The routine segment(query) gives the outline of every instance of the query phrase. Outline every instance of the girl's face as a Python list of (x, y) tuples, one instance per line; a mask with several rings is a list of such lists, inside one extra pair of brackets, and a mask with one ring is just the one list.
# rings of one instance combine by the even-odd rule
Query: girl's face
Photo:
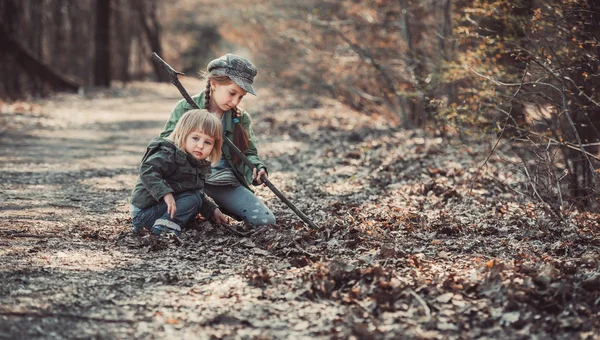
[(185, 145), (185, 151), (190, 154), (194, 156), (197, 160), (206, 160), (209, 156), (212, 151), (215, 141), (215, 139), (207, 135), (200, 131), (193, 131), (186, 136)]
[(221, 84), (211, 81), (211, 85), (216, 89), (211, 93), (211, 107), (217, 109), (217, 113), (222, 113), (235, 107), (237, 107), (247, 92), (233, 82), (225, 85)]

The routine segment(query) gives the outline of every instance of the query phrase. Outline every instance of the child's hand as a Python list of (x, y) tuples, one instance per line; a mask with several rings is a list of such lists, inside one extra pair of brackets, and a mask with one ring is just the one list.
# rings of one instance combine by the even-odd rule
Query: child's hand
[(211, 217), (211, 218), (215, 224), (218, 224), (227, 223), (227, 216), (222, 213), (218, 207), (217, 209), (215, 209)]
[(167, 205), (167, 211), (169, 214), (171, 219), (173, 219), (176, 212), (176, 203), (172, 193), (167, 193), (163, 198), (163, 199)]
[(265, 168), (261, 168), (257, 175), (257, 170), (255, 167), (253, 170), (253, 181), (256, 181), (259, 185), (263, 186), (265, 185), (262, 181), (261, 179), (263, 175), (268, 179), (267, 172), (266, 174)]

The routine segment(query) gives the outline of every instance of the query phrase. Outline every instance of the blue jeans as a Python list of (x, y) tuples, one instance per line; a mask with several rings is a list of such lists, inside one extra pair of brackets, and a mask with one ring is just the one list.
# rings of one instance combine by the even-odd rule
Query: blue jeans
[(174, 195), (176, 206), (176, 212), (172, 220), (167, 211), (167, 205), (162, 199), (157, 204), (141, 209), (131, 205), (130, 210), (134, 232), (138, 232), (145, 228), (151, 230), (156, 234), (160, 234), (164, 229), (168, 229), (169, 231), (179, 235), (183, 226), (192, 218), (198, 214), (202, 201), (200, 194), (197, 192), (188, 191)]
[(258, 226), (270, 224), (275, 224), (276, 220), (273, 214), (270, 210), (260, 199), (244, 186), (217, 186), (205, 184), (204, 190), (206, 194), (212, 198), (218, 206), (227, 212), (231, 213), (253, 225)]

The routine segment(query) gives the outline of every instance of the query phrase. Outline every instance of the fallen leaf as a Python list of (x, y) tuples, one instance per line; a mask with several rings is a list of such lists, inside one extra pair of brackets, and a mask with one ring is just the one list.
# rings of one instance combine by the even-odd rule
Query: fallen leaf
[(299, 331), (306, 330), (310, 325), (311, 324), (307, 321), (302, 320), (293, 327), (294, 330)]
[(519, 320), (520, 316), (520, 312), (518, 311), (512, 311), (514, 312), (503, 313), (501, 318), (500, 323), (504, 325), (509, 325)]
[(170, 324), (174, 325), (179, 323), (178, 320), (169, 318), (164, 321), (168, 324)]
[(449, 292), (441, 295), (436, 298), (436, 301), (442, 303), (448, 303), (452, 298), (454, 294), (454, 293)]
[(438, 324), (437, 322), (437, 328), (442, 331), (446, 331), (457, 330), (459, 329), (455, 324), (443, 322), (439, 322)]

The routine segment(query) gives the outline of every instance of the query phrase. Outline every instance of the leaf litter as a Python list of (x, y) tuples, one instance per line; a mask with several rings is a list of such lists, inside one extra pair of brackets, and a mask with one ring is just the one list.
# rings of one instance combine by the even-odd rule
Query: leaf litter
[[(337, 338), (394, 339), (527, 338), (598, 339), (600, 311), (600, 263), (598, 214), (573, 212), (566, 223), (558, 223), (537, 204), (507, 189), (513, 176), (498, 158), (492, 157), (479, 181), (471, 183), (490, 146), (480, 141), (465, 144), (420, 130), (399, 130), (388, 127), (384, 118), (364, 116), (324, 97), (310, 107), (298, 108), (296, 95), (262, 91), (260, 101), (249, 101), (261, 154), (269, 165), (271, 181), (322, 229), (310, 230), (265, 187), (256, 191), (277, 216), (277, 225), (247, 231), (238, 221), (223, 229), (201, 219), (189, 224), (180, 239), (130, 234), (127, 198), (136, 177), (136, 167), (147, 140), (159, 132), (177, 94), (160, 84), (134, 83), (118, 92), (97, 90), (86, 98), (64, 95), (3, 109), (1, 188), (4, 222), (0, 229), (0, 253), (4, 261), (0, 274), (0, 336), (31, 338), (116, 337), (141, 338)], [(124, 112), (126, 102), (146, 102), (137, 112)], [(277, 100), (278, 111), (261, 110)]]

